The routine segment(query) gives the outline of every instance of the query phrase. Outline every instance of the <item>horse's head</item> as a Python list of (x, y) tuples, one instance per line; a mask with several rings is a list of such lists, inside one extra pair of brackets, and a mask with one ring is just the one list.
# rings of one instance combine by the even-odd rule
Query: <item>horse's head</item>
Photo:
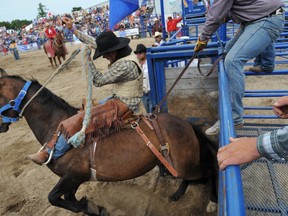
[(58, 47), (63, 46), (64, 42), (65, 42), (65, 38), (62, 32), (60, 32), (62, 31), (58, 32), (54, 40), (54, 44)]
[(23, 86), (23, 80), (20, 80), (20, 77), (18, 82), (15, 82), (15, 79), (13, 79), (9, 78), (8, 74), (1, 67), (0, 70), (0, 133), (9, 131), (9, 126), (11, 123), (19, 120), (19, 113), (21, 112), (20, 108), (21, 102), (27, 92), (23, 93), (21, 89)]
[[(2, 119), (2, 115), (0, 118), (0, 133), (5, 132), (7, 132), (9, 129), (9, 125), (12, 123), (4, 123)], [(5, 98), (1, 95), (3, 95), (2, 93), (3, 87), (2, 89), (2, 85), (4, 85), (0, 80), (0, 92), (1, 94), (0, 99), (0, 103), (3, 104), (4, 104)], [(8, 75), (4, 69), (0, 68), (0, 79), (5, 76), (9, 76)], [(1, 107), (3, 106), (1, 105), (0, 105)]]

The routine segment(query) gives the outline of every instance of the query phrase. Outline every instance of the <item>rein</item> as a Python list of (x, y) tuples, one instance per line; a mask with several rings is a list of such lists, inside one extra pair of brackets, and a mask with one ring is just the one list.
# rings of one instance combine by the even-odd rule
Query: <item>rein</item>
[(19, 115), (20, 119), (22, 117), (24, 112), (26, 108), (30, 103), (42, 90), (60, 71), (69, 64), (72, 59), (80, 52), (80, 49), (79, 48), (75, 50), (70, 56), (70, 57), (65, 60), (54, 72), (51, 76), (33, 96), (25, 105), (22, 110), (20, 114)]
[(58, 44), (56, 38), (54, 40), (54, 44), (58, 47), (63, 47), (63, 43), (64, 42), (60, 39), (59, 39), (62, 43), (62, 44)]
[(199, 57), (197, 67), (198, 71), (202, 76), (207, 77), (211, 75), (214, 71), (220, 60), (225, 58), (225, 55), (219, 55), (221, 56), (217, 58), (214, 62), (207, 74), (204, 74), (201, 69), (200, 66), (201, 60)]
[[(30, 87), (32, 83), (32, 81), (27, 81), (21, 90), (18, 94), (18, 96), (13, 100), (9, 101), (9, 103), (5, 105), (0, 108), (0, 119), (2, 119), (2, 123), (12, 123), (18, 121), (21, 117), (22, 119), (24, 111), (31, 102), (43, 89), (61, 70), (68, 65), (75, 56), (80, 52), (80, 48), (78, 48), (71, 54), (69, 58), (68, 58), (56, 69), (52, 75), (46, 82), (30, 99), (23, 107), (21, 111), (20, 106), (27, 93), (27, 92)], [(8, 110), (13, 109), (18, 115), (18, 117), (8, 117), (3, 115), (2, 113)]]

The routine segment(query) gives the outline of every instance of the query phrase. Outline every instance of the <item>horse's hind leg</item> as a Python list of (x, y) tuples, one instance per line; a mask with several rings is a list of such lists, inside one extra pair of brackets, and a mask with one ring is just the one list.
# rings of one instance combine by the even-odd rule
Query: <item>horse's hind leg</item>
[[(97, 212), (92, 212), (94, 211), (89, 210), (88, 204), (88, 200), (84, 197), (82, 198), (78, 201), (75, 196), (75, 194), (78, 188), (82, 182), (80, 183), (68, 178), (61, 178), (60, 180), (50, 193), (49, 192), (48, 199), (49, 201), (52, 205), (60, 207), (71, 211), (77, 213), (82, 212), (88, 215), (95, 215), (93, 216), (102, 215), (106, 215), (106, 209), (103, 208), (98, 206), (98, 208)], [(60, 198), (64, 195), (64, 199)]]
[(190, 180), (183, 179), (179, 187), (176, 192), (169, 197), (169, 201), (173, 201), (174, 202), (179, 200), (185, 193), (189, 184), (194, 185), (202, 184), (206, 184), (208, 183), (208, 179), (206, 178), (202, 178), (204, 179)]

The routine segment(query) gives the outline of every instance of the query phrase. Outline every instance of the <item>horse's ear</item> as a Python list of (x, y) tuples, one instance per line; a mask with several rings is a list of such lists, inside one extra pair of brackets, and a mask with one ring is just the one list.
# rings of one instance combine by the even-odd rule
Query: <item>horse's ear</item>
[(5, 70), (1, 68), (0, 69), (0, 77), (7, 76), (8, 76), (7, 72)]

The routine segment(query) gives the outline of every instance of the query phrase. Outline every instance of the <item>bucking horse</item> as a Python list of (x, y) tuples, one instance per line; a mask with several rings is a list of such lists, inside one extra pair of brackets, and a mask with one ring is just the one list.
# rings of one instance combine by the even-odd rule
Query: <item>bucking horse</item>
[[(91, 139), (79, 147), (75, 148), (71, 147), (64, 155), (57, 159), (53, 159), (47, 164), (48, 168), (60, 177), (59, 181), (48, 195), (48, 199), (51, 204), (71, 211), (76, 213), (82, 212), (88, 215), (106, 215), (107, 211), (105, 207), (98, 205), (98, 211), (89, 209), (88, 199), (84, 197), (78, 200), (75, 197), (77, 190), (82, 183), (93, 180), (112, 182), (121, 181), (135, 178), (141, 176), (160, 164), (160, 162), (153, 152), (147, 146), (152, 144), (160, 153), (159, 146), (159, 141), (154, 129), (153, 131), (141, 117), (136, 125), (129, 125), (120, 130), (116, 130), (108, 136), (97, 140), (97, 146), (96, 148), (95, 140)], [(17, 121), (24, 116), (30, 128), (33, 132), (40, 145), (47, 143), (53, 136), (60, 122), (77, 114), (80, 110), (72, 106), (46, 88), (39, 90), (42, 86), (36, 79), (28, 80), (16, 75), (10, 76), (1, 68), (0, 81), (0, 132), (3, 133), (9, 131), (9, 125)], [(217, 147), (196, 128), (193, 129), (190, 123), (176, 116), (166, 113), (156, 113), (158, 125), (162, 132), (163, 138), (169, 145), (169, 156), (174, 169), (177, 173), (177, 177), (183, 179), (182, 186), (174, 195), (177, 197), (177, 193), (185, 191), (185, 186), (188, 181), (197, 181), (208, 177), (210, 185), (210, 201), (207, 207), (208, 212), (212, 208), (208, 207), (217, 202), (217, 190), (218, 168), (216, 157)], [(146, 144), (136, 131), (135, 126), (139, 126), (149, 140)], [(36, 92), (40, 93), (35, 96)], [(34, 96), (33, 100), (29, 100)], [(91, 171), (93, 167), (94, 173)]]

